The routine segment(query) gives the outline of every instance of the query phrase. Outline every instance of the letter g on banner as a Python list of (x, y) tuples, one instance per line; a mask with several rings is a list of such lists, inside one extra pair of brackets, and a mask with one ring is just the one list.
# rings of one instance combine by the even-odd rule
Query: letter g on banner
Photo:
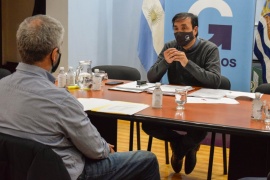
[[(209, 24), (209, 33), (214, 35), (208, 40), (214, 43), (218, 46), (221, 46), (222, 49), (227, 50), (231, 50), (232, 25), (223, 25)], [(233, 17), (233, 15), (232, 11), (230, 7), (225, 1), (221, 0), (214, 0), (216, 1), (210, 0), (199, 0), (193, 4), (190, 8), (188, 12), (190, 12), (198, 15), (199, 13), (205, 9), (209, 8), (213, 8), (217, 10), (223, 17)], [(226, 36), (223, 35), (226, 34)]]
[(220, 12), (221, 16), (228, 17), (232, 17), (233, 15), (231, 9), (227, 3), (222, 0), (199, 0), (196, 2), (190, 7), (189, 12), (193, 13), (198, 14), (203, 10), (208, 8), (212, 8), (216, 9)]

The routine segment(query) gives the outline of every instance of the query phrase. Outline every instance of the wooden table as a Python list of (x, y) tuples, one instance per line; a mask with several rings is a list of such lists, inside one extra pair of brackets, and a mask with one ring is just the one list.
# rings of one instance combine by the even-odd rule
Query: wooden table
[[(95, 124), (102, 135), (108, 142), (117, 145), (117, 119), (134, 121), (160, 123), (170, 125), (176, 127), (195, 128), (211, 132), (223, 133), (230, 134), (230, 153), (228, 179), (236, 179), (247, 176), (266, 176), (270, 169), (270, 150), (269, 145), (270, 133), (263, 121), (259, 121), (251, 120), (251, 109), (252, 103), (251, 99), (243, 97), (237, 99), (240, 103), (236, 105), (228, 104), (186, 104), (184, 112), (180, 113), (176, 111), (176, 104), (173, 96), (163, 96), (163, 109), (155, 109), (151, 107), (145, 109), (133, 115), (125, 115), (101, 113), (88, 111), (91, 121)], [(107, 86), (103, 84), (102, 91), (97, 91), (69, 90), (76, 98), (101, 98), (113, 100), (143, 103), (151, 105), (152, 94), (144, 93), (134, 93), (118, 91), (108, 90), (111, 86)], [(263, 95), (262, 100), (270, 100), (270, 95)]]

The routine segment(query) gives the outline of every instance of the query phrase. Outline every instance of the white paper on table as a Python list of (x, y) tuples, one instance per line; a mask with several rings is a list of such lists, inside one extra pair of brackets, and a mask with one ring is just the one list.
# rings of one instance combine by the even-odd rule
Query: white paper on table
[[(244, 97), (248, 97), (254, 99), (255, 99), (255, 93), (246, 92), (234, 91), (229, 91), (226, 95), (226, 97), (231, 98)], [(261, 95), (262, 97), (262, 94)]]
[(216, 89), (202, 88), (189, 94), (187, 95), (190, 97), (197, 97), (206, 98), (219, 99), (224, 97), (229, 91), (230, 90)]
[(84, 111), (90, 110), (98, 107), (103, 106), (111, 102), (110, 100), (98, 98), (78, 98), (77, 100), (83, 105), (84, 109)]
[(87, 110), (91, 110), (93, 111), (109, 113), (120, 114), (126, 114), (131, 115), (136, 113), (148, 107), (149, 107), (149, 105), (140, 103), (135, 103), (120, 101), (111, 101), (106, 99), (92, 98), (78, 98), (78, 100), (83, 106), (85, 111)]
[(187, 97), (187, 103), (198, 103), (213, 104), (239, 104), (239, 102), (234, 99), (228, 98), (221, 98), (217, 99), (209, 98), (191, 97)]
[(137, 85), (137, 81), (133, 81), (131, 82), (115, 86), (111, 88), (108, 89), (113, 90), (126, 91), (131, 92), (142, 92), (151, 87), (155, 86), (155, 83), (148, 83), (141, 85)]
[[(188, 91), (195, 89), (191, 87), (193, 86), (183, 86), (177, 85), (179, 86), (175, 85), (161, 85), (160, 87), (164, 95), (173, 95), (174, 97), (175, 93), (175, 90), (178, 89), (186, 89)], [(155, 88), (156, 87), (151, 87), (145, 90), (149, 93), (153, 93), (153, 92)]]
[(93, 111), (109, 113), (124, 114), (132, 115), (150, 106), (146, 104), (137, 103), (133, 103), (120, 101), (112, 101), (112, 103), (104, 106), (103, 107), (99, 107), (95, 109), (92, 109)]

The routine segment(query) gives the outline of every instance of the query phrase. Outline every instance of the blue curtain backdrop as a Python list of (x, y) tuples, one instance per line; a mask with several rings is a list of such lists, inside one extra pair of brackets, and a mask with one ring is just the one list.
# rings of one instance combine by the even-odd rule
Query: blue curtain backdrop
[[(142, 4), (143, 0), (84, 0), (76, 1), (70, 0), (68, 3), (68, 28), (67, 32), (68, 38), (68, 61), (70, 66), (77, 67), (78, 61), (88, 59), (92, 60), (92, 65), (110, 64), (131, 66), (139, 69), (142, 75), (142, 79), (146, 80), (146, 73), (138, 57), (137, 46), (138, 46), (140, 22)], [(247, 91), (249, 90), (250, 72), (246, 73), (243, 78), (233, 78), (238, 76), (240, 70), (250, 71), (251, 60), (250, 58), (244, 63), (240, 57), (228, 56), (223, 56), (229, 59), (237, 59), (237, 67), (231, 69), (237, 69), (237, 71), (227, 71), (228, 67), (222, 68), (222, 73), (227, 76), (231, 76), (230, 80), (232, 81), (234, 90), (242, 90)], [(182, 4), (177, 7), (172, 8), (169, 12), (165, 12), (167, 20), (165, 23), (165, 34), (168, 33), (165, 37), (165, 42), (172, 38), (166, 27), (171, 29), (171, 11), (176, 12), (189, 9), (188, 7), (184, 8)], [(243, 45), (247, 43), (241, 40), (243, 34), (242, 32), (248, 31), (243, 29), (233, 33), (233, 41), (242, 43), (237, 45), (238, 52), (242, 52)], [(240, 3), (234, 4), (234, 0), (225, 0), (232, 8), (235, 16), (242, 13), (234, 8)], [(255, 0), (248, 0), (246, 5), (242, 0), (241, 1), (240, 9), (244, 9), (251, 4), (254, 8)], [(211, 38), (208, 32), (203, 32), (209, 29), (203, 28), (203, 24), (201, 24), (200, 35), (207, 39)], [(235, 27), (246, 21), (250, 23), (254, 23), (254, 18), (244, 18), (244, 21), (240, 20), (238, 24), (234, 24)], [(164, 2), (167, 4), (183, 2), (182, 0), (172, 0)], [(200, 15), (202, 19), (208, 16), (204, 15), (211, 10), (207, 10), (202, 12)], [(251, 51), (248, 53), (252, 54), (252, 44), (244, 51)], [(244, 78), (247, 83), (244, 85), (240, 85), (239, 82)], [(252, 17), (252, 11), (244, 12), (246, 15)], [(245, 63), (249, 64), (248, 68), (243, 68)], [(187, 3), (194, 3), (196, 0), (191, 0)], [(231, 25), (231, 23), (226, 22), (225, 25)], [(252, 35), (247, 38), (252, 40)], [(225, 19), (229, 21), (231, 18), (223, 18)], [(262, 0), (258, 0), (257, 3), (264, 1)], [(170, 4), (166, 9), (170, 8)], [(253, 32), (253, 29), (248, 30)]]
[[(194, 0), (169, 0), (165, 6), (165, 41), (174, 39), (170, 21), (177, 12), (182, 11), (191, 12), (198, 15), (199, 19), (199, 37), (209, 40), (217, 44), (220, 53), (221, 67), (221, 73), (230, 79), (232, 85), (231, 89), (236, 90), (250, 92), (251, 67), (252, 63), (253, 47), (254, 22), (255, 20), (255, 8), (256, 0), (233, 0), (215, 1), (215, 3), (211, 0), (202, 0), (198, 1)], [(242, 9), (246, 9), (243, 12)]]
[(77, 67), (79, 60), (89, 59), (92, 60), (92, 66), (108, 64), (132, 66), (133, 67), (138, 68), (142, 75), (142, 79), (146, 80), (145, 70), (144, 70), (138, 57), (137, 48), (139, 36), (139, 28), (141, 12), (142, 0), (84, 0), (76, 1), (70, 0), (68, 6), (68, 16), (69, 21), (68, 28), (68, 52), (69, 66)]

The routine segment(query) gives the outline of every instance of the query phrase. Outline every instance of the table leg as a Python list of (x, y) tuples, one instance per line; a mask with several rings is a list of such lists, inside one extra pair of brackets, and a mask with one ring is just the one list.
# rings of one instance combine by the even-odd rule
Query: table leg
[(89, 117), (92, 123), (97, 129), (103, 138), (109, 143), (115, 146), (114, 150), (117, 151), (117, 119), (113, 118), (104, 117), (92, 115), (89, 115)]

